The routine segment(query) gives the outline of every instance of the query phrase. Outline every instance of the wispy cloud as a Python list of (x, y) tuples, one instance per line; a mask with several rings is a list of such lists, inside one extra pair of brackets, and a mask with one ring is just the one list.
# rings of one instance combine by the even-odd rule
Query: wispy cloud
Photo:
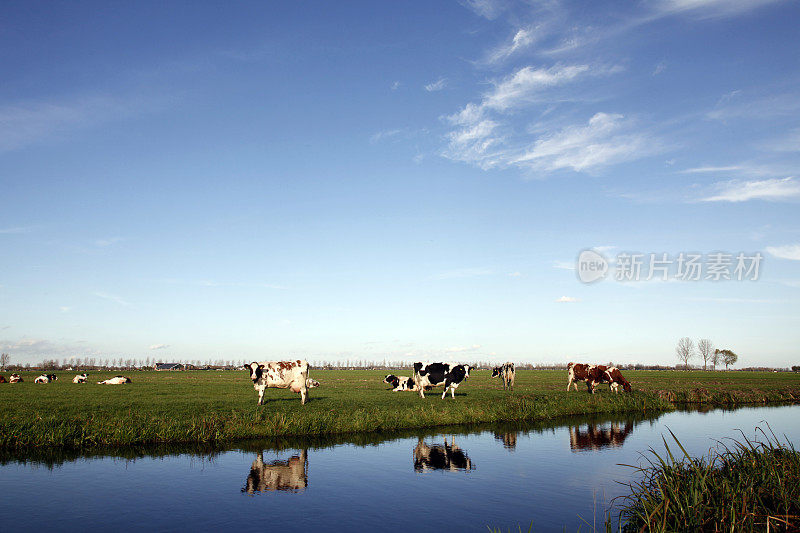
[(400, 86), (402, 84), (398, 81), (395, 81), (391, 84), (390, 88), (392, 91), (396, 91)]
[(644, 134), (631, 131), (631, 124), (620, 114), (597, 113), (584, 125), (569, 126), (549, 136), (539, 139), (521, 155), (512, 160), (511, 163), (528, 166), (537, 169), (551, 171), (562, 169), (571, 169), (575, 171), (589, 170), (657, 153), (661, 149), (658, 142)]
[(465, 347), (458, 346), (454, 347), (446, 348), (444, 353), (457, 353), (470, 352), (478, 350), (482, 347), (478, 344), (473, 344), (473, 345)]
[(532, 27), (518, 29), (512, 38), (511, 41), (499, 47), (490, 53), (487, 59), (487, 63), (497, 63), (508, 58), (517, 52), (524, 50), (537, 41), (537, 29)]
[(707, 113), (706, 117), (713, 120), (724, 121), (739, 119), (762, 120), (771, 120), (777, 117), (794, 117), (800, 110), (800, 101), (795, 94), (781, 94), (753, 97), (749, 98), (740, 91), (734, 91), (721, 97), (714, 109)]
[(447, 80), (444, 78), (440, 78), (435, 82), (425, 85), (424, 88), (426, 91), (431, 92), (439, 91), (445, 88), (447, 84)]
[(104, 292), (94, 292), (93, 295), (102, 299), (114, 302), (122, 306), (127, 307), (131, 306), (131, 304), (125, 300), (120, 297), (116, 295)]
[(768, 253), (777, 258), (800, 261), (800, 244), (794, 244), (790, 245), (774, 246), (769, 246), (765, 248)]
[(370, 138), (370, 143), (375, 144), (384, 140), (395, 138), (400, 135), (404, 131), (401, 129), (392, 129), (380, 131), (374, 134)]
[(111, 121), (120, 119), (156, 108), (160, 105), (156, 100), (136, 96), (122, 97), (98, 95), (75, 98), (71, 100), (53, 101), (30, 101), (0, 106), (0, 152), (15, 150), (79, 129), (95, 126)]
[(581, 301), (577, 298), (568, 296), (562, 296), (555, 300), (555, 302), (560, 303), (575, 303)]
[(745, 167), (734, 165), (730, 166), (709, 166), (697, 167), (685, 169), (680, 171), (680, 173), (715, 173), (737, 171), (741, 170)]
[(107, 247), (124, 240), (121, 236), (109, 237), (111, 238), (99, 239), (95, 240), (95, 245), (99, 247)]
[(714, 202), (720, 201), (735, 202), (742, 202), (757, 199), (772, 201), (790, 200), (800, 197), (800, 183), (793, 176), (780, 179), (771, 179), (747, 181), (734, 180), (713, 184), (718, 193), (701, 199), (701, 201)]
[(499, 16), (505, 9), (505, 2), (498, 0), (462, 0), (461, 3), (478, 15), (489, 20), (493, 20)]
[(698, 19), (729, 17), (740, 15), (769, 4), (776, 3), (783, 0), (666, 0), (653, 4), (656, 8), (655, 15), (659, 15), (688, 14)]
[(167, 344), (156, 344), (149, 346), (148, 350), (160, 350), (168, 348), (171, 345)]
[(0, 228), (0, 234), (19, 234), (30, 233), (33, 228), (31, 227), (9, 227), (7, 228)]

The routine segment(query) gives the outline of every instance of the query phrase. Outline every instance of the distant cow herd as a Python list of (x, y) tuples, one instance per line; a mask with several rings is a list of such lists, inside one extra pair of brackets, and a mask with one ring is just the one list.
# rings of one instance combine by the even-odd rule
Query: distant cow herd
[[(273, 361), (253, 362), (243, 367), (248, 370), (255, 390), (258, 394), (257, 405), (262, 405), (266, 388), (284, 388), (301, 395), (301, 405), (307, 402), (309, 389), (321, 386), (319, 382), (309, 377), (309, 363), (304, 360), (298, 359), (293, 361)], [(439, 362), (429, 363), (418, 362), (413, 364), (413, 376), (386, 375), (383, 382), (391, 386), (393, 392), (409, 391), (418, 393), (420, 398), (424, 398), (424, 392), (439, 386), (444, 388), (440, 399), (445, 399), (448, 391), (453, 399), (457, 388), (467, 380), (473, 367), (469, 365)], [(629, 393), (632, 389), (631, 384), (625, 379), (618, 368), (611, 366), (582, 364), (569, 362), (567, 369), (568, 378), (567, 391), (573, 386), (577, 392), (577, 381), (585, 382), (589, 393), (594, 394), (597, 386), (604, 383), (608, 384), (612, 392), (618, 393), (620, 385), (624, 391)], [(500, 366), (492, 368), (491, 378), (501, 378), (503, 390), (513, 390), (516, 376), (514, 363), (508, 362)], [(130, 378), (121, 375), (97, 382), (102, 385), (120, 385), (132, 383)], [(34, 379), (34, 383), (43, 384), (55, 382), (58, 378), (55, 374), (42, 374)], [(19, 383), (25, 381), (15, 372), (7, 379), (0, 375), (0, 383)], [(75, 375), (72, 381), (75, 385), (88, 383), (88, 373)]]

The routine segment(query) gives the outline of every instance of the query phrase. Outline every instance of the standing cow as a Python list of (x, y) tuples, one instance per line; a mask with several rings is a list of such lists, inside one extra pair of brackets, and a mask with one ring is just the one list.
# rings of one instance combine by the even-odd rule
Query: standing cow
[(305, 405), (308, 395), (308, 378), (309, 366), (307, 361), (303, 360), (293, 361), (275, 361), (253, 362), (243, 368), (250, 370), (250, 375), (254, 388), (258, 393), (258, 405), (262, 405), (264, 393), (267, 388), (290, 388), (293, 392), (301, 394), (301, 404)]
[(441, 398), (444, 399), (449, 389), (452, 398), (454, 398), (454, 393), (456, 388), (469, 377), (470, 366), (463, 364), (456, 365), (449, 363), (428, 363), (416, 362), (414, 365), (414, 383), (418, 390), (420, 397), (424, 398), (423, 388), (433, 386), (444, 385), (444, 390)]
[(259, 453), (252, 465), (244, 487), (241, 491), (251, 495), (268, 491), (285, 491), (298, 492), (304, 490), (307, 486), (307, 472), (308, 462), (305, 448), (299, 455), (294, 455), (285, 461), (279, 460), (266, 463), (263, 457), (263, 452)]
[(493, 368), (491, 378), (500, 377), (503, 382), (503, 389), (513, 389), (515, 378), (515, 370), (513, 362), (507, 362), (501, 366)]
[(438, 444), (428, 445), (421, 438), (413, 451), (414, 463), (414, 471), (421, 472), (435, 470), (460, 471), (469, 471), (474, 469), (472, 462), (468, 456), (459, 446), (455, 445), (452, 439), (450, 444), (447, 443), (447, 438), (445, 438), (443, 446)]
[(618, 368), (612, 367), (606, 370), (604, 374), (604, 381), (608, 382), (612, 391), (618, 394), (618, 389), (619, 385), (622, 385), (624, 391), (629, 393), (632, 389), (630, 383), (624, 378)]
[(603, 365), (590, 365), (570, 362), (568, 365), (568, 381), (567, 390), (569, 391), (571, 384), (577, 392), (577, 382), (582, 381), (586, 382), (588, 392), (593, 393), (596, 385), (604, 381), (604, 372), (609, 368)]

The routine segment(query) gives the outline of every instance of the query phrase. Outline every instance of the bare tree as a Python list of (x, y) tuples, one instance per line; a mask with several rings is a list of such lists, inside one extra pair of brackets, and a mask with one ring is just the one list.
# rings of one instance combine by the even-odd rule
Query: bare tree
[(703, 369), (707, 371), (707, 364), (713, 360), (714, 350), (712, 341), (709, 339), (699, 339), (697, 343), (697, 351), (700, 357), (703, 361)]
[(685, 368), (688, 370), (689, 360), (694, 357), (694, 344), (692, 340), (688, 337), (684, 337), (679, 340), (676, 349), (676, 353), (680, 361), (684, 363)]
[(0, 369), (1, 367), (4, 371), (8, 365), (10, 361), (10, 357), (8, 353), (4, 353), (0, 354)]

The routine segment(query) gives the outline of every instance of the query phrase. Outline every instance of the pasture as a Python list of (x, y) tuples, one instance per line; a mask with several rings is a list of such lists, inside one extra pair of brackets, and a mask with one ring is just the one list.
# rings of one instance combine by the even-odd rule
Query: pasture
[[(310, 401), (302, 407), (298, 395), (282, 389), (267, 389), (264, 406), (256, 406), (257, 395), (246, 371), (128, 372), (133, 384), (106, 387), (95, 383), (115, 373), (90, 373), (88, 384), (72, 384), (73, 372), (58, 372), (58, 382), (42, 385), (32, 383), (38, 373), (22, 373), (24, 384), (0, 384), (0, 447), (9, 449), (33, 446), (56, 446), (73, 447), (165, 443), (221, 443), (240, 439), (300, 435), (321, 435), (379, 431), (501, 421), (550, 420), (580, 414), (657, 411), (671, 409), (674, 403), (697, 401), (716, 405), (745, 402), (800, 400), (800, 375), (787, 373), (643, 371), (625, 371), (634, 388), (634, 393), (614, 395), (602, 384), (595, 395), (587, 395), (585, 385), (579, 383), (577, 391), (566, 392), (566, 372), (558, 370), (518, 370), (514, 392), (503, 392), (500, 380), (491, 378), (488, 370), (472, 371), (470, 379), (457, 390), (455, 399), (440, 400), (441, 387), (428, 392), (424, 401), (414, 392), (393, 392), (381, 381), (387, 372), (383, 370), (312, 370), (310, 376), (320, 381), (321, 387), (310, 390)], [(411, 375), (407, 368), (393, 373)]]

